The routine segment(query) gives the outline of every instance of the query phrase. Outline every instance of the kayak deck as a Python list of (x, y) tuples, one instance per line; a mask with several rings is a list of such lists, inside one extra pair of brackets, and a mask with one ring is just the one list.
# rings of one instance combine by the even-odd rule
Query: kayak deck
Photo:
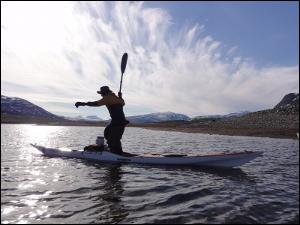
[(56, 157), (76, 158), (90, 160), (100, 162), (115, 162), (143, 164), (164, 165), (196, 166), (223, 167), (227, 167), (231, 168), (240, 166), (262, 155), (262, 152), (251, 152), (229, 153), (218, 154), (208, 155), (198, 155), (194, 156), (186, 155), (171, 154), (167, 155), (156, 155), (158, 154), (150, 155), (140, 155), (132, 154), (132, 156), (128, 156), (118, 155), (108, 151), (92, 152), (86, 151), (54, 148), (49, 148), (42, 146), (31, 144), (34, 147), (47, 156)]

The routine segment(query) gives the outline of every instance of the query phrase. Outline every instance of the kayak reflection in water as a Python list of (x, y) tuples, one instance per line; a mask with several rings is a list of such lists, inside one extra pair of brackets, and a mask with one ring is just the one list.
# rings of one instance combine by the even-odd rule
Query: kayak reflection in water
[(102, 106), (106, 106), (110, 114), (111, 120), (110, 124), (105, 128), (104, 132), (104, 136), (107, 141), (108, 146), (111, 152), (122, 155), (123, 152), (121, 144), (121, 139), (125, 129), (125, 126), (130, 122), (126, 120), (123, 110), (125, 103), (122, 97), (122, 93), (120, 91), (117, 96), (110, 90), (108, 86), (102, 86), (97, 93), (102, 95), (102, 99), (97, 101), (91, 102), (76, 102), (75, 105), (78, 109), (79, 106), (90, 106), (95, 107)]

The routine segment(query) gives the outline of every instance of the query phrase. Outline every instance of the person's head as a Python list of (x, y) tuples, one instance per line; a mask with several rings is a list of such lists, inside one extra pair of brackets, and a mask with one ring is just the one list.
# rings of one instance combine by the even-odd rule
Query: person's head
[(107, 95), (113, 92), (108, 88), (110, 87), (107, 86), (102, 86), (100, 89), (100, 91), (97, 91), (97, 93), (102, 95), (103, 96)]

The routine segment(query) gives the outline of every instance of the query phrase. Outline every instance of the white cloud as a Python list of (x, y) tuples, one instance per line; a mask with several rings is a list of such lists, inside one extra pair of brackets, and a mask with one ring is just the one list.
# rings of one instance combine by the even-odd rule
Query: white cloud
[[(129, 108), (144, 107), (153, 111), (173, 111), (193, 115), (225, 113), (243, 110), (255, 110), (272, 107), (288, 92), (299, 92), (299, 67), (272, 67), (258, 68), (247, 60), (233, 54), (238, 47), (234, 46), (228, 50), (224, 50), (224, 44), (205, 33), (205, 26), (198, 24), (175, 31), (172, 27), (172, 19), (168, 12), (159, 8), (147, 8), (140, 2), (61, 2), (37, 5), (30, 3), (8, 3), (1, 8), (1, 29), (2, 33), (1, 50), (1, 81), (3, 94), (21, 97), (34, 101), (53, 101), (69, 103), (79, 100), (95, 100), (100, 97), (95, 93), (101, 85), (108, 85), (115, 91), (119, 89), (120, 73), (120, 60), (123, 53), (128, 51), (129, 57), (122, 88), (127, 104), (127, 112), (131, 113)], [(27, 88), (25, 93), (19, 86)], [(47, 110), (51, 111), (52, 103)]]
[(241, 57), (234, 57), (233, 60), (233, 64), (235, 65), (239, 65), (241, 63), (242, 59)]
[(236, 46), (231, 47), (228, 51), (227, 54), (230, 55), (237, 51), (238, 47)]

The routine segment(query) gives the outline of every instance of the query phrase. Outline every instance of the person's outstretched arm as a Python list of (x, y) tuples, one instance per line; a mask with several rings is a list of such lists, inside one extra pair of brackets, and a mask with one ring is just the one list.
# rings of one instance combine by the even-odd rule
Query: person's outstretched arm
[(96, 107), (104, 105), (104, 102), (102, 101), (104, 99), (100, 99), (102, 100), (92, 102), (76, 102), (75, 105), (78, 109), (79, 106), (89, 106)]

